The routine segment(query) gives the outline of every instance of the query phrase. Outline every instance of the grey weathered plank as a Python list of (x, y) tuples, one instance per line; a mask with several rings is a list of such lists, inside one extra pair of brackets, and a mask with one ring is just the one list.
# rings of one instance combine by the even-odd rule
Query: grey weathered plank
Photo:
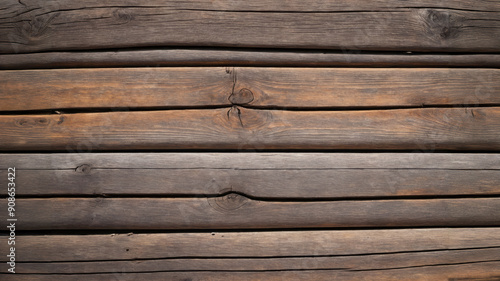
[(246, 153), (242, 154), (228, 153), (209, 153), (205, 152), (193, 153), (181, 153), (177, 152), (165, 153), (79, 153), (21, 154), (17, 153), (0, 154), (0, 169), (6, 170), (10, 167), (15, 167), (19, 170), (75, 170), (81, 166), (89, 166), (93, 169), (223, 169), (246, 170), (263, 170), (282, 169), (286, 170), (313, 169), (321, 170), (334, 169), (436, 169), (463, 170), (500, 170), (500, 155), (495, 153), (338, 153), (278, 153), (274, 152), (264, 153)]
[(37, 281), (65, 281), (69, 278), (76, 281), (111, 280), (150, 280), (154, 281), (173, 280), (183, 281), (188, 280), (230, 281), (235, 280), (249, 281), (252, 280), (268, 280), (272, 281), (285, 280), (312, 280), (329, 281), (333, 279), (345, 281), (370, 280), (382, 280), (397, 281), (401, 280), (420, 281), (434, 280), (439, 281), (498, 281), (500, 277), (500, 262), (492, 262), (475, 263), (460, 265), (438, 265), (429, 267), (397, 269), (374, 271), (354, 271), (350, 272), (342, 269), (330, 270), (279, 271), (261, 272), (246, 271), (238, 272), (219, 272), (209, 271), (175, 272), (133, 273), (84, 274), (67, 275), (63, 274), (56, 274), (40, 275), (36, 274), (30, 275), (18, 274), (6, 276), (6, 280), (15, 281), (19, 280), (26, 281), (36, 280)]
[(212, 68), (183, 68), (131, 68), (109, 69), (81, 69), (2, 71), (0, 78), (0, 111), (7, 111), (92, 108), (180, 108), (229, 106), (233, 104), (243, 104), (248, 107), (271, 108), (315, 108), (412, 107), (444, 105), (461, 106), (493, 105), (500, 104), (500, 69), (410, 69), (299, 68), (247, 68), (243, 67), (229, 68), (218, 67)]
[(278, 51), (266, 52), (262, 51), (228, 50), (185, 49), (175, 48), (173, 49), (141, 50), (129, 51), (125, 50), (92, 52), (79, 51), (12, 54), (6, 54), (0, 55), (0, 69), (26, 69), (49, 68), (100, 67), (112, 67), (187, 66), (193, 67), (202, 66), (266, 66), (321, 67), (421, 67), (500, 67), (500, 55), (494, 54), (410, 54), (363, 54), (346, 50), (342, 52), (323, 52)]
[[(405, 229), (354, 230), (305, 231), (222, 232), (125, 234), (63, 235), (17, 235), (16, 240), (16, 250), (20, 262), (102, 261), (117, 260), (133, 260), (179, 258), (221, 258), (236, 257), (243, 258), (302, 257), (380, 255), (389, 255), (393, 253), (448, 252), (451, 254), (466, 250), (481, 249), (497, 249), (500, 245), (499, 227), (488, 227), (486, 228), (427, 228)], [(5, 253), (10, 245), (1, 242), (0, 250)], [(6, 261), (6, 257), (2, 255), (0, 261)]]
[[(108, 279), (152, 278), (152, 280), (187, 278), (197, 278), (205, 280), (230, 280), (229, 276), (245, 280), (261, 279), (280, 280), (297, 280), (310, 279), (329, 280), (332, 276), (345, 280), (365, 279), (370, 280), (392, 280), (414, 278), (410, 280), (448, 280), (442, 278), (474, 278), (495, 276), (497, 271), (499, 243), (498, 228), (455, 228), (451, 229), (425, 229), (318, 231), (178, 233), (156, 234), (138, 234), (19, 236), (17, 242), (18, 263), (16, 275), (3, 275), (8, 280), (19, 280), (9, 278), (19, 276), (25, 280), (49, 278), (61, 280), (62, 276), (73, 279), (93, 278)], [(0, 245), (0, 250), (7, 250), (5, 245)]]
[[(39, 199), (17, 199), (16, 204), (16, 216), (20, 222), (17, 230), (91, 229), (129, 229), (133, 230), (150, 229), (255, 229), (345, 227), (379, 227), (470, 226), (494, 226), (500, 224), (500, 198), (385, 200), (294, 202), (280, 202), (253, 200), (237, 194), (231, 193), (224, 196), (212, 198), (61, 198)], [(7, 211), (0, 219), (7, 220)], [(7, 199), (2, 199), (2, 205), (6, 206)]]
[[(435, 169), (333, 169), (329, 168), (319, 169), (282, 169), (278, 168), (242, 170), (236, 169), (133, 169), (129, 168), (117, 169), (98, 169), (83, 165), (74, 170), (23, 170), (18, 168), (16, 174), (17, 196), (100, 195), (154, 195), (171, 196), (175, 195), (210, 196), (219, 195), (230, 191), (242, 193), (248, 196), (263, 198), (326, 198), (371, 197), (421, 196), (478, 195), (500, 195), (500, 170), (457, 170)], [(1, 170), (0, 178), (7, 178), (7, 170)], [(7, 189), (0, 193), (7, 195)], [(312, 156), (309, 161), (315, 161)]]
[(361, 149), (428, 150), (487, 150), (492, 151), (500, 149), (500, 107), (474, 108), (437, 108), (352, 111), (310, 111), (258, 110), (235, 106), (230, 108), (195, 110), (180, 110), (133, 112), (119, 112), (37, 115), (0, 115), (0, 150), (36, 151), (41, 150), (86, 151), (113, 150), (186, 149), (220, 149), (247, 150), (288, 149)]
[(216, 46), (336, 49), (447, 51), (495, 52), (500, 50), (499, 4), (495, 1), (477, 1), (472, 4), (468, 1), (460, 0), (437, 4), (426, 0), (402, 1), (350, 1), (347, 5), (342, 1), (309, 1), (305, 4), (297, 0), (284, 5), (280, 2), (254, 1), (249, 4), (242, 1), (219, 1), (215, 2), (193, 1), (174, 1), (167, 3), (155, 0), (144, 1), (140, 3), (109, 1), (103, 3), (95, 0), (77, 1), (44, 1), (36, 0), (20, 2), (8, 0), (0, 14), (0, 52), (5, 53), (58, 50), (164, 46)]
[(244, 281), (257, 280), (268, 280), (272, 281), (285, 280), (312, 280), (329, 281), (333, 279), (338, 280), (346, 281), (369, 280), (382, 280), (397, 281), (401, 280), (420, 281), (434, 280), (439, 281), (498, 281), (500, 277), (500, 262), (486, 262), (482, 263), (475, 263), (460, 265), (438, 265), (429, 267), (396, 269), (375, 271), (354, 271), (350, 272), (343, 269), (327, 270), (281, 271), (259, 272), (248, 271), (236, 272), (197, 271), (189, 272), (164, 272), (142, 273), (123, 273), (119, 272), (104, 274), (79, 274), (71, 275), (59, 274), (37, 275), (13, 274), (5, 277), (5, 280), (14, 281), (20, 280), (25, 281), (29, 281), (33, 280), (40, 281), (65, 281), (69, 279), (77, 281), (110, 280), (150, 280), (154, 281), (173, 280), (179, 281), (192, 280), (225, 281), (240, 280)]
[[(426, 267), (445, 264), (449, 265), (497, 261), (500, 254), (500, 247), (464, 250), (442, 250), (427, 252), (395, 253), (359, 255), (349, 256), (284, 257), (266, 258), (238, 258), (228, 259), (206, 258), (201, 259), (195, 258), (151, 259), (139, 261), (126, 260), (120, 261), (78, 262), (48, 262), (44, 263), (38, 262), (34, 263), (18, 262), (18, 269), (15, 273), (74, 274), (120, 272), (139, 272), (204, 271), (272, 271), (309, 270), (342, 269), (348, 271), (390, 270), (395, 268)], [(396, 251), (398, 245), (394, 245)]]

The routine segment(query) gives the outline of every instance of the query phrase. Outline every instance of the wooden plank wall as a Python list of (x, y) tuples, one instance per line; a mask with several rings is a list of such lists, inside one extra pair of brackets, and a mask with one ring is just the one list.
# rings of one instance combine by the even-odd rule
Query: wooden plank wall
[[(0, 280), (470, 280), (500, 280), (500, 1), (426, 0), (281, 1), (133, 1), (2, 0), (0, 8), (0, 219)], [(15, 274), (8, 272), (11, 252), (15, 253)], [(8, 204), (15, 196), (15, 216), (9, 215)], [(16, 219), (14, 232), (5, 228)], [(15, 184), (15, 194), (7, 190)]]

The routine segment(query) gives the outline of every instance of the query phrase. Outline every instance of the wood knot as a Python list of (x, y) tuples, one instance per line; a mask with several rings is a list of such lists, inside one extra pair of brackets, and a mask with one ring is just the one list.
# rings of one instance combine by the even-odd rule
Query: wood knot
[(232, 129), (241, 129), (246, 132), (251, 132), (252, 130), (261, 128), (269, 125), (270, 121), (272, 120), (272, 116), (271, 112), (263, 110), (257, 110), (245, 108), (234, 105), (226, 112), (225, 121), (221, 120), (225, 127), (228, 127)]
[(242, 207), (250, 201), (250, 199), (242, 195), (232, 192), (223, 196), (211, 198), (208, 198), (209, 205), (216, 210), (220, 212), (230, 212), (238, 209)]
[(90, 174), (92, 169), (92, 167), (91, 166), (87, 164), (85, 164), (78, 166), (75, 170), (76, 172), (84, 174)]
[(37, 117), (39, 118), (24, 118), (16, 119), (14, 120), (15, 126), (20, 127), (26, 128), (37, 127), (44, 127), (49, 125), (50, 124), (50, 120), (46, 118), (42, 117)]
[(113, 16), (117, 19), (118, 23), (123, 24), (125, 24), (131, 22), (134, 18), (134, 16), (130, 13), (127, 11), (123, 9), (118, 9), (113, 12)]
[(228, 98), (231, 103), (235, 105), (242, 105), (251, 103), (254, 99), (254, 95), (253, 94), (249, 89), (244, 88), (239, 91), (240, 92), (234, 93), (232, 93)]
[(35, 39), (41, 37), (46, 34), (49, 29), (51, 23), (60, 13), (56, 12), (57, 13), (49, 13), (40, 16), (36, 16), (32, 19), (28, 21), (23, 21), (16, 27), (17, 31), (21, 37), (28, 40)]
[(428, 33), (433, 37), (439, 39), (448, 39), (453, 38), (457, 36), (459, 32), (459, 18), (447, 11), (426, 10), (426, 14), (424, 16), (424, 20), (426, 23), (426, 28)]

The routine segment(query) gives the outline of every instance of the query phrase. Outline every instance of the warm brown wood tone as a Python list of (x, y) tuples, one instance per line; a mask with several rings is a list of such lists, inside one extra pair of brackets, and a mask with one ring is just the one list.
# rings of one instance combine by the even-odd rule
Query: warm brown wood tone
[(298, 108), (309, 107), (313, 108), (334, 107), (384, 107), (438, 105), (461, 105), (500, 104), (500, 70), (493, 69), (367, 69), (351, 68), (347, 69), (295, 68), (234, 68), (237, 80), (234, 93), (239, 94), (240, 89), (249, 89), (253, 95), (253, 99), (245, 104), (252, 106), (269, 107), (287, 107)]
[(74, 108), (126, 108), (149, 107), (185, 107), (230, 105), (228, 98), (232, 91), (233, 85), (233, 76), (224, 68), (176, 68), (172, 69), (154, 68), (122, 69), (87, 69), (53, 70), (3, 71), (0, 76), (0, 86), (2, 90), (0, 94), (0, 111)]
[[(20, 222), (17, 230), (92, 229), (243, 229), (345, 227), (376, 227), (399, 226), (403, 227), (424, 226), (484, 226), (500, 224), (500, 198), (442, 199), (334, 201), (302, 202), (280, 202), (253, 200), (231, 192), (225, 196), (210, 198), (62, 198), (38, 199), (18, 199), (16, 211)], [(0, 219), (7, 220), (7, 211)], [(6, 199), (2, 199), (2, 205), (6, 206)]]
[[(16, 184), (21, 187), (17, 192), (16, 196), (51, 195), (124, 195), (156, 194), (165, 196), (174, 195), (219, 195), (230, 191), (242, 193), (252, 197), (265, 198), (328, 198), (406, 196), (485, 195), (500, 194), (500, 156), (496, 154), (372, 154), (334, 153), (330, 154), (306, 153), (239, 154), (223, 153), (163, 153), (157, 154), (145, 153), (116, 154), (47, 155), (12, 155), (6, 154), (0, 155), (0, 178), (7, 178), (7, 167), (16, 167)], [(6, 189), (1, 192), (6, 195)]]
[[(492, 277), (497, 273), (500, 244), (497, 228), (484, 228), (470, 229), (456, 228), (452, 229), (360, 230), (356, 231), (256, 232), (173, 233), (167, 234), (125, 234), (70, 236), (61, 235), (39, 236), (18, 236), (17, 250), (19, 255), (18, 274), (4, 277), (20, 276), (29, 278), (47, 276), (58, 280), (63, 277), (57, 273), (72, 274), (65, 277), (79, 280), (84, 277), (112, 278), (117, 276), (127, 278), (165, 278), (175, 280), (180, 276), (214, 280), (219, 277), (228, 280), (229, 276), (240, 276), (245, 280), (252, 280), (256, 278), (278, 280), (289, 277), (293, 280), (303, 278), (326, 280), (327, 276), (337, 276), (343, 280), (352, 280), (356, 277), (371, 280), (402, 278), (407, 274), (415, 280), (447, 280), (442, 278)], [(101, 275), (86, 275), (90, 273), (108, 273)], [(5, 245), (0, 245), (0, 250), (7, 250)], [(36, 273), (26, 276), (22, 273)], [(180, 275), (177, 271), (187, 271)]]
[(307, 108), (356, 107), (404, 107), (430, 105), (463, 105), (468, 106), (500, 104), (500, 70), (494, 69), (406, 69), (294, 68), (218, 68), (135, 68), (113, 69), (83, 69), (4, 71), (0, 77), (0, 86), (3, 90), (0, 94), (0, 111), (90, 108), (134, 108), (177, 107), (230, 106), (234, 104), (273, 108), (278, 107)]
[(52, 150), (83, 151), (140, 149), (236, 149), (240, 150), (291, 149), (363, 149), (448, 150), (452, 149), (473, 150), (500, 150), (500, 107), (476, 108), (438, 108), (354, 111), (303, 111), (257, 110), (235, 106), (230, 108), (198, 110), (173, 110), (165, 111), (32, 115), (8, 115), (0, 116), (0, 150)]
[(79, 51), (67, 52), (56, 52), (17, 54), (6, 54), (0, 55), (0, 69), (62, 68), (85, 67), (138, 67), (161, 66), (256, 66), (285, 66), (302, 67), (307, 66), (336, 67), (340, 66), (375, 67), (500, 67), (500, 55), (492, 54), (437, 54), (429, 55), (420, 53), (404, 54), (361, 54), (357, 52), (345, 51), (340, 53), (325, 52), (273, 51), (274, 52), (230, 50), (162, 49), (152, 50), (83, 52)]
[(139, 3), (127, 1), (46, 1), (36, 0), (26, 1), (8, 0), (0, 14), (0, 53), (10, 53), (55, 50), (74, 50), (133, 47), (172, 46), (217, 46), (340, 49), (424, 51), (440, 51), (495, 52), (500, 50), (500, 28), (499, 17), (500, 5), (495, 1), (474, 1), (456, 0), (437, 4), (430, 0), (398, 1), (344, 1), (290, 1), (284, 4), (280, 1), (253, 1), (249, 3), (242, 1), (172, 1), (168, 3), (157, 0), (150, 0)]

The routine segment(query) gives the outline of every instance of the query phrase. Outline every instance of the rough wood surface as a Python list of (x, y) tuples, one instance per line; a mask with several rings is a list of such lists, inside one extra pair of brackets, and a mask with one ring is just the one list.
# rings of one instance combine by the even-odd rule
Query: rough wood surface
[[(245, 170), (229, 169), (104, 169), (94, 168), (88, 165), (82, 165), (73, 170), (17, 170), (16, 184), (20, 187), (15, 196), (58, 196), (85, 195), (89, 196), (122, 195), (151, 195), (174, 196), (180, 195), (203, 196), (216, 196), (230, 191), (241, 193), (251, 197), (264, 198), (336, 198), (359, 197), (433, 196), (500, 195), (500, 170), (458, 170), (432, 169), (375, 169), (369, 170), (360, 168), (348, 169), (282, 169), (278, 168)], [(0, 178), (7, 178), (7, 170), (1, 170)], [(7, 188), (1, 193), (7, 195)]]
[[(145, 278), (177, 280), (181, 277), (206, 280), (225, 279), (237, 276), (247, 280), (263, 279), (280, 280), (303, 280), (303, 278), (326, 280), (334, 275), (342, 280), (368, 279), (375, 280), (410, 277), (414, 280), (448, 280), (442, 278), (468, 278), (493, 277), (497, 275), (499, 245), (498, 228), (455, 228), (449, 229), (358, 230), (333, 231), (231, 232), (193, 233), (87, 235), (83, 236), (67, 235), (34, 236), (24, 235), (18, 237), (18, 273), (14, 275), (3, 275), (6, 279), (19, 276), (28, 278), (53, 278), (59, 281), (63, 277), (79, 280), (85, 277), (92, 278)], [(7, 250), (5, 245), (0, 245), (0, 250)]]
[(149, 259), (138, 261), (125, 260), (121, 261), (81, 262), (66, 262), (28, 263), (22, 262), (18, 264), (19, 270), (15, 273), (50, 273), (54, 274), (61, 273), (67, 274), (125, 272), (194, 271), (271, 271), (312, 270), (321, 270), (338, 268), (347, 271), (389, 270), (399, 268), (424, 267), (434, 266), (438, 264), (446, 264), (450, 265), (459, 264), (490, 262), (499, 260), (500, 247), (465, 250), (448, 250), (425, 252), (399, 253), (371, 254), (352, 256), (333, 256), (262, 258), (235, 258), (231, 259), (211, 258), (183, 258), (161, 259)]
[(291, 170), (310, 169), (324, 170), (331, 169), (440, 169), (463, 170), (500, 170), (500, 155), (493, 153), (354, 153), (248, 153), (241, 154), (227, 153), (208, 153), (204, 152), (192, 153), (68, 153), (34, 154), (0, 154), (0, 168), (5, 170), (11, 167), (21, 170), (75, 170), (79, 167), (89, 166), (93, 169), (219, 169), (254, 170), (291, 169)]
[(139, 3), (128, 1), (99, 1), (93, 0), (77, 1), (47, 1), (33, 0), (27, 1), (7, 0), (0, 14), (0, 53), (30, 52), (54, 50), (73, 50), (165, 46), (199, 46), (340, 49), (427, 51), (496, 52), (500, 50), (500, 30), (499, 15), (500, 5), (495, 1), (469, 1), (459, 0), (436, 4), (428, 0), (398, 1), (351, 1), (347, 4), (343, 1), (290, 1), (284, 4), (280, 1), (253, 1), (249, 4), (242, 1), (172, 1), (168, 3), (157, 0), (150, 0)]
[[(175, 233), (133, 233), (89, 235), (19, 235), (16, 239), (16, 250), (21, 262), (103, 261), (136, 260), (175, 258), (226, 258), (237, 257), (242, 258), (307, 257), (364, 255), (430, 252), (442, 252), (458, 250), (495, 249), (500, 247), (499, 227), (488, 227), (486, 228), (427, 228), (405, 229), (304, 231), (223, 232)], [(0, 251), (6, 252), (9, 245), (1, 242)], [(7, 257), (2, 255), (0, 261), (6, 261)]]
[[(89, 229), (237, 229), (259, 229), (345, 227), (370, 227), (459, 226), (495, 226), (500, 224), (500, 198), (441, 199), (387, 200), (355, 200), (303, 202), (289, 202), (251, 199), (235, 193), (230, 193), (224, 196), (204, 198), (91, 198), (17, 199), (16, 204), (16, 216), (21, 223), (16, 228), (20, 230)], [(2, 198), (2, 205), (7, 207), (7, 200)], [(0, 219), (7, 220), (7, 211)]]
[(43, 150), (77, 151), (169, 149), (224, 149), (247, 150), (286, 149), (382, 149), (407, 150), (487, 150), (491, 151), (500, 149), (500, 107), (474, 108), (434, 108), (412, 109), (343, 111), (313, 111), (257, 110), (236, 106), (229, 108), (192, 110), (177, 110), (134, 112), (82, 113), (74, 114), (26, 115), (0, 115), (0, 150), (28, 150), (32, 151)]
[(317, 68), (230, 68), (216, 67), (214, 68), (139, 68), (2, 71), (0, 78), (0, 111), (94, 108), (180, 108), (228, 106), (235, 104), (263, 108), (315, 108), (412, 107), (444, 105), (460, 105), (471, 106), (500, 104), (500, 69), (391, 69)]
[(36, 274), (32, 275), (17, 274), (4, 277), (9, 281), (65, 281), (69, 278), (76, 281), (113, 280), (127, 281), (132, 280), (150, 280), (154, 281), (173, 280), (177, 281), (194, 280), (225, 281), (242, 280), (242, 281), (259, 280), (281, 281), (288, 280), (312, 280), (329, 281), (333, 279), (345, 281), (372, 280), (382, 280), (397, 281), (401, 280), (420, 281), (434, 280), (439, 281), (498, 281), (500, 278), (500, 262), (486, 262), (461, 265), (439, 265), (428, 267), (401, 269), (374, 271), (359, 271), (347, 272), (344, 270), (320, 270), (255, 272), (256, 271), (230, 272), (198, 271), (190, 272), (165, 272), (143, 273), (121, 273), (60, 275), (56, 274), (40, 275)]
[(421, 53), (391, 54), (380, 53), (370, 54), (349, 51), (339, 52), (316, 51), (302, 52), (297, 50), (289, 51), (276, 50), (271, 52), (233, 49), (234, 50), (180, 49), (158, 49), (156, 50), (110, 51), (88, 52), (77, 51), (69, 52), (53, 52), (18, 54), (6, 54), (0, 55), (0, 69), (23, 69), (56, 68), (97, 67), (113, 67), (188, 66), (192, 67), (203, 66), (262, 66), (325, 67), (439, 67), (500, 67), (500, 55), (494, 54), (426, 54)]

